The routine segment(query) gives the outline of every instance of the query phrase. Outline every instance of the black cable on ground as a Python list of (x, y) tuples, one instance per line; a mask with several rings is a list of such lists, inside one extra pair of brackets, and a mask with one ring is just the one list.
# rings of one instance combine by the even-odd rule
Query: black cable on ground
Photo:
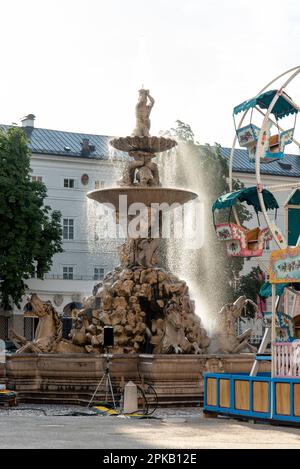
[(158, 396), (156, 391), (154, 387), (151, 383), (147, 382), (148, 387), (153, 391), (155, 398), (155, 405), (152, 411), (150, 413), (149, 410), (149, 403), (148, 406), (148, 411), (147, 415), (152, 415), (156, 410), (158, 406)]
[(148, 386), (148, 388), (152, 389), (153, 392), (155, 397), (155, 405), (152, 411), (150, 413), (149, 410), (149, 403), (146, 397), (146, 392), (145, 394), (144, 389), (141, 388), (141, 385), (137, 385), (141, 392), (145, 402), (146, 412), (147, 413), (143, 412), (145, 416), (150, 415), (152, 415), (156, 410), (158, 406), (158, 396), (156, 391), (152, 383), (149, 382), (142, 379), (140, 372), (139, 366), (139, 362), (137, 359), (137, 370), (140, 382), (141, 382), (143, 386), (143, 382), (144, 383)]

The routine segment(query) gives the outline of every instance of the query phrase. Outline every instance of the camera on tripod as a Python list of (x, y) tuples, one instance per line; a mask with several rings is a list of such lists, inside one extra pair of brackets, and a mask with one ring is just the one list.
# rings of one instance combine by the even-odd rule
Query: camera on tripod
[(109, 355), (108, 351), (110, 346), (111, 348), (114, 344), (114, 331), (113, 327), (109, 326), (104, 326), (103, 333), (103, 344), (105, 352), (104, 356), (106, 361), (105, 366), (104, 372), (95, 390), (93, 395), (88, 404), (88, 408), (91, 405), (99, 389), (104, 382), (105, 386), (105, 400), (107, 403), (108, 395), (110, 392), (113, 403), (113, 408), (116, 409), (116, 403), (114, 394), (112, 384), (110, 373), (110, 358), (112, 358), (112, 355)]
[(112, 326), (104, 326), (103, 337), (103, 345), (106, 350), (108, 347), (112, 347), (114, 344), (114, 330)]

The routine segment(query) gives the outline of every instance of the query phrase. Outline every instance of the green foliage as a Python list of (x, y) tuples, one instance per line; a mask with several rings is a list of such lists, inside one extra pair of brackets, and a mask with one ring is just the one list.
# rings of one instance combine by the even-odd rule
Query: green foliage
[[(243, 295), (250, 299), (257, 304), (257, 298), (261, 287), (265, 281), (265, 276), (260, 267), (253, 267), (249, 273), (245, 275), (239, 277), (236, 282), (235, 289), (235, 293), (236, 297)], [(253, 318), (255, 314), (255, 310), (252, 305), (248, 305), (246, 311), (246, 315)]]
[(171, 128), (169, 132), (170, 136), (176, 137), (178, 141), (186, 142), (195, 143), (194, 138), (194, 133), (191, 128), (190, 125), (183, 122), (179, 120), (176, 120), (176, 128)]
[(22, 130), (16, 127), (12, 127), (7, 130), (0, 129), (0, 223), (1, 227), (0, 248), (0, 299), (2, 308), (10, 310), (14, 304), (18, 305), (26, 289), (25, 279), (30, 278), (34, 272), (40, 279), (49, 270), (52, 264), (52, 258), (55, 253), (62, 252), (62, 246), (61, 237), (62, 233), (60, 212), (55, 211), (51, 213), (51, 208), (43, 203), (47, 193), (45, 185), (41, 182), (31, 181), (30, 174), (30, 155), (25, 134)]

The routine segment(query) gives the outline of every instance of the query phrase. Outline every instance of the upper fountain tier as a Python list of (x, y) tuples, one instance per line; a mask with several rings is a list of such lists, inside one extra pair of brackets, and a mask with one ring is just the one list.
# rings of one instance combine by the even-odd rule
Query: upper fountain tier
[(149, 133), (150, 127), (150, 114), (155, 100), (150, 95), (148, 90), (143, 89), (139, 91), (139, 99), (135, 109), (136, 119), (136, 126), (131, 136), (123, 138), (116, 138), (110, 141), (110, 145), (117, 149), (128, 153), (133, 158), (126, 161), (126, 165), (124, 169), (122, 178), (118, 183), (119, 187), (107, 189), (100, 189), (89, 192), (88, 197), (102, 203), (108, 203), (114, 205), (117, 211), (120, 203), (120, 196), (127, 196), (127, 203), (130, 205), (136, 202), (143, 203), (148, 206), (159, 203), (166, 203), (170, 205), (174, 203), (178, 203), (182, 205), (198, 197), (196, 193), (182, 189), (172, 188), (163, 188), (160, 183), (158, 165), (151, 160), (156, 154), (170, 149), (177, 144), (174, 140), (162, 137), (151, 137)]
[(116, 149), (126, 152), (130, 154), (137, 152), (142, 152), (147, 153), (151, 156), (155, 156), (155, 153), (163, 152), (168, 150), (174, 147), (177, 143), (173, 140), (169, 138), (160, 137), (152, 136), (139, 136), (135, 135), (131, 136), (116, 138), (110, 141), (110, 145)]
[(155, 155), (157, 153), (166, 151), (172, 148), (176, 145), (176, 141), (169, 138), (150, 136), (150, 128), (151, 124), (150, 119), (150, 115), (154, 102), (154, 98), (150, 95), (149, 90), (141, 89), (139, 92), (139, 98), (135, 108), (136, 122), (136, 126), (131, 135), (123, 138), (116, 138), (110, 141), (110, 145), (118, 150), (128, 152), (131, 156), (135, 156), (136, 153), (147, 153), (150, 157)]

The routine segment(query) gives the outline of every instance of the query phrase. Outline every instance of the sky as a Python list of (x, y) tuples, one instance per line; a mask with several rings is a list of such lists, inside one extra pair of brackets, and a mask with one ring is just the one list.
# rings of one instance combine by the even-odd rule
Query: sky
[[(285, 70), (300, 64), (300, 0), (104, 0), (1, 0), (1, 23), (0, 124), (20, 123), (20, 118), (30, 113), (36, 114), (36, 127), (109, 135), (126, 136), (134, 129), (134, 109), (141, 86), (149, 89), (156, 101), (151, 116), (151, 135), (171, 128), (178, 119), (190, 124), (198, 141), (202, 143), (220, 143), (225, 146), (231, 146), (234, 134), (232, 111), (234, 106), (256, 94), (265, 84)], [(296, 102), (300, 102), (300, 77), (294, 86)]]

